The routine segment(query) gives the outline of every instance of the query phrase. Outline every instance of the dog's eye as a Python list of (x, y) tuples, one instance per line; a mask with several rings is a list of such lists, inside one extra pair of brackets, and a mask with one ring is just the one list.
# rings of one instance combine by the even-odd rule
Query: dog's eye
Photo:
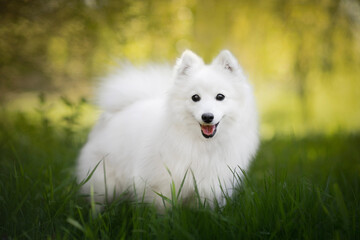
[(192, 100), (195, 102), (201, 101), (199, 100), (201, 99), (199, 95), (196, 94), (192, 96)]
[(224, 95), (219, 93), (218, 95), (217, 93), (216, 100), (221, 101), (225, 99), (225, 96)]

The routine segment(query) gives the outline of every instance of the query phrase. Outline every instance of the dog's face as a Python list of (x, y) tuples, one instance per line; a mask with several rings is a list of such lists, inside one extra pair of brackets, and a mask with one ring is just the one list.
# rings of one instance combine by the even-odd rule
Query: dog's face
[(224, 79), (224, 75), (215, 71), (209, 66), (204, 66), (204, 68), (189, 78), (187, 99), (186, 104), (188, 112), (192, 115), (199, 125), (198, 126), (201, 131), (202, 136), (206, 138), (213, 138), (217, 132), (218, 127), (221, 127), (221, 123), (224, 117), (228, 116), (230, 114), (233, 103), (233, 96), (234, 92), (229, 82)]
[(239, 108), (239, 99), (241, 99), (241, 90), (239, 93), (239, 86), (241, 85), (240, 70), (236, 60), (228, 51), (224, 51), (215, 59), (211, 65), (205, 65), (200, 58), (190, 51), (186, 51), (178, 61), (176, 68), (176, 90), (182, 101), (176, 104), (182, 105), (182, 110), (186, 115), (185, 121), (187, 125), (195, 126), (201, 135), (206, 138), (212, 138), (223, 128), (225, 128), (224, 123), (237, 117), (233, 114), (239, 112), (234, 109)]

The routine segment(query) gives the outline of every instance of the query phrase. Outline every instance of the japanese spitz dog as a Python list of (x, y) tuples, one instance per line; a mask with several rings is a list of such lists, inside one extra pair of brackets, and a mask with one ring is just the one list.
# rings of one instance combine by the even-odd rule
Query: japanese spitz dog
[(224, 203), (224, 196), (230, 196), (238, 181), (237, 177), (242, 175), (242, 171), (247, 169), (251, 160), (255, 154), (259, 143), (257, 113), (252, 88), (245, 77), (235, 57), (227, 50), (221, 52), (210, 65), (206, 65), (201, 58), (187, 49), (178, 60), (173, 70), (163, 66), (149, 66), (139, 69), (129, 64), (107, 79), (100, 88), (98, 103), (104, 111), (90, 134), (87, 142), (81, 151), (77, 167), (77, 176), (79, 181), (85, 179), (93, 172), (92, 176), (82, 187), (82, 192), (88, 195), (91, 191), (97, 202), (111, 199), (124, 192), (138, 201), (153, 202), (158, 206), (163, 206), (164, 200), (170, 199), (176, 196), (178, 200), (184, 202), (196, 195), (211, 204), (215, 202)]

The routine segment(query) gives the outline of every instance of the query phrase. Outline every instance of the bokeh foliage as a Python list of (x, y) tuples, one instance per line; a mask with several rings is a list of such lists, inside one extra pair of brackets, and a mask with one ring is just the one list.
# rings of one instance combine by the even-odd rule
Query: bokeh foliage
[[(277, 136), (263, 141), (259, 152), (248, 173), (248, 177), (224, 209), (189, 209), (176, 206), (172, 212), (160, 215), (151, 207), (118, 201), (111, 203), (100, 216), (94, 216), (92, 210), (77, 192), (78, 188), (73, 175), (76, 158), (96, 117), (96, 112), (80, 95), (92, 96), (87, 90), (98, 76), (102, 76), (121, 59), (127, 59), (138, 64), (154, 61), (173, 61), (186, 48), (190, 48), (209, 61), (223, 48), (228, 48), (237, 56), (254, 86), (261, 114), (262, 137), (271, 137), (277, 133), (303, 134), (312, 131), (331, 133), (341, 131), (358, 131), (360, 127), (360, 68), (360, 0), (240, 0), (170, 0), (147, 1), (135, 0), (0, 0), (0, 102), (6, 109), (0, 108), (0, 238), (59, 239), (173, 238), (213, 238), (302, 239), (359, 239), (360, 228), (359, 134), (338, 133), (331, 136), (312, 134), (305, 136)], [(69, 91), (68, 97), (60, 97), (55, 93)]]
[(76, 0), (72, 1), (58, 0), (45, 1), (37, 0), (20, 0), (14, 1), (0, 0), (0, 95), (4, 96), (11, 91), (45, 91), (75, 88), (85, 88), (93, 78), (104, 74), (121, 59), (127, 59), (136, 63), (144, 63), (150, 61), (173, 61), (185, 48), (190, 48), (209, 61), (223, 48), (228, 48), (237, 56), (255, 86), (257, 97), (262, 115), (262, 131), (265, 136), (272, 136), (276, 131), (301, 133), (313, 130), (332, 132), (341, 130), (352, 131), (360, 128), (360, 102), (358, 98), (360, 91), (360, 0), (274, 0), (270, 1), (232, 0), (221, 1), (209, 0), (157, 0), (150, 1), (132, 0)]

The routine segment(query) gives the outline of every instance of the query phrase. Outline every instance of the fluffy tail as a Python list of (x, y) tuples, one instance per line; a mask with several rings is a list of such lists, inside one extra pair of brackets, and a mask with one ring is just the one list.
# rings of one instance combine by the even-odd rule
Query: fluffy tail
[(142, 67), (135, 67), (130, 64), (125, 64), (122, 68), (116, 71), (104, 79), (100, 86), (97, 98), (98, 105), (104, 110), (108, 112), (113, 112), (121, 110), (126, 107), (139, 100), (153, 98), (166, 93), (172, 84), (172, 68), (166, 65), (149, 65)]

